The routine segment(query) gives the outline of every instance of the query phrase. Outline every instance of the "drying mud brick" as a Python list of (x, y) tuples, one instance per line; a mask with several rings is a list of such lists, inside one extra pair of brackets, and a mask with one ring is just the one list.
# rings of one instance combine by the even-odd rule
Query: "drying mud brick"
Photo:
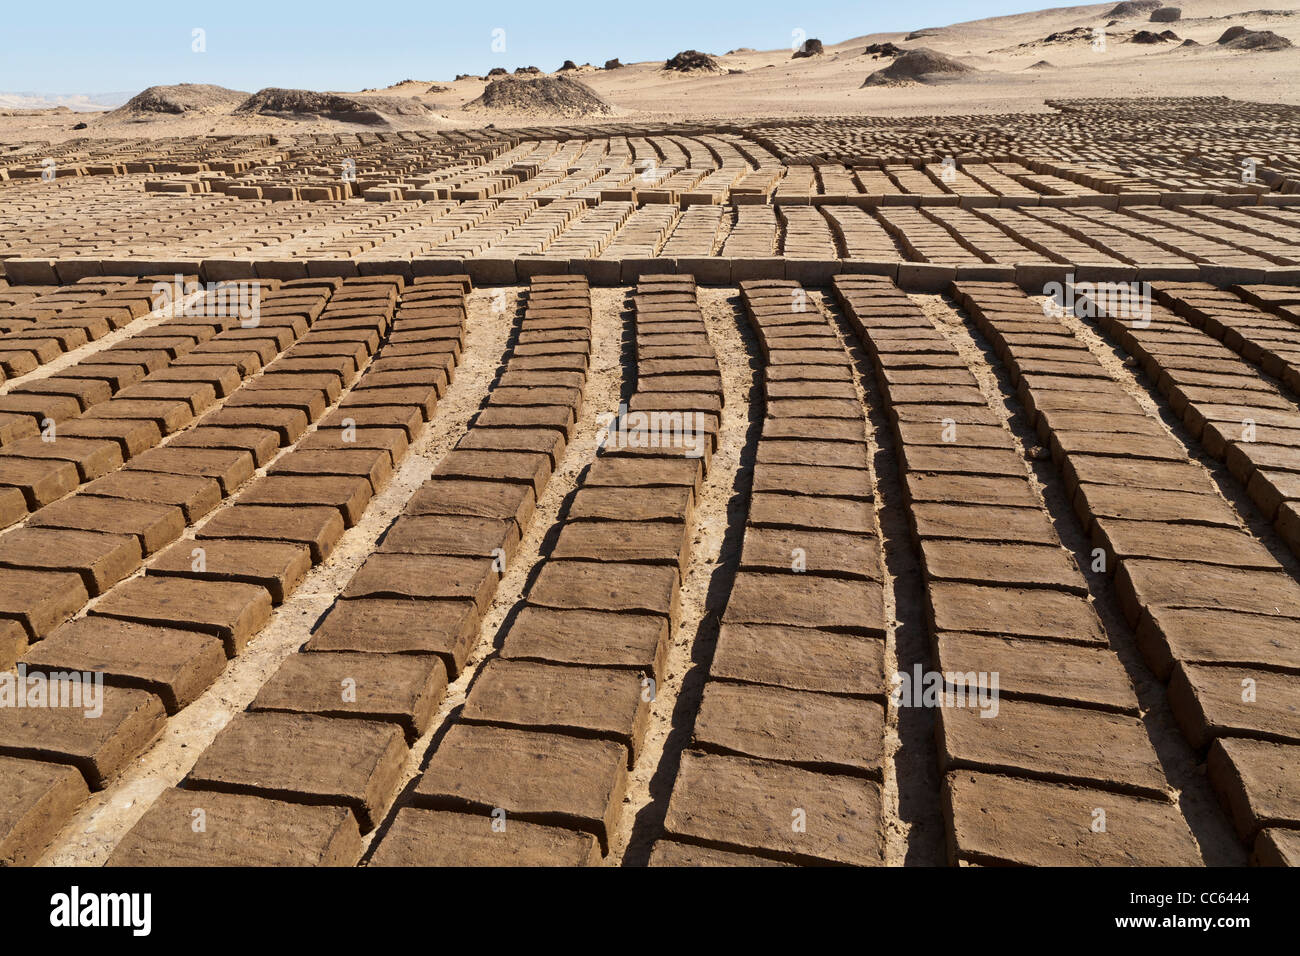
[(504, 829), (494, 829), (494, 819), (489, 813), (473, 814), (405, 807), (397, 813), (390, 828), (368, 862), (369, 866), (404, 867), (454, 866), (485, 867), (515, 866), (524, 867), (570, 867), (595, 865), (600, 859), (599, 843), (591, 834), (506, 818)]
[(89, 795), (85, 780), (74, 767), (35, 760), (0, 756), (0, 866), (22, 866), (34, 864), (45, 847), (51, 842), (74, 811)]

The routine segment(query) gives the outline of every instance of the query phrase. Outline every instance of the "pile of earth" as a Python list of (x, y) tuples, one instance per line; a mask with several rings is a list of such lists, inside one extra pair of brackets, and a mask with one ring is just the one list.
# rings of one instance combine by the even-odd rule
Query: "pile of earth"
[(1242, 26), (1234, 26), (1225, 31), (1217, 41), (1218, 44), (1236, 50), (1263, 51), (1274, 51), (1292, 47), (1291, 41), (1271, 31), (1255, 31)]
[(896, 57), (901, 55), (906, 51), (891, 42), (885, 42), (883, 43), (874, 43), (867, 46), (864, 50), (862, 55), (870, 55), (874, 58), (885, 57)]
[(1150, 13), (1164, 6), (1163, 0), (1126, 0), (1120, 2), (1105, 15), (1110, 18), (1130, 18)]
[(669, 71), (684, 72), (702, 72), (721, 73), (726, 72), (713, 57), (695, 50), (686, 50), (677, 54), (665, 62), (664, 69)]
[(267, 115), (295, 118), (312, 117), (370, 125), (379, 125), (388, 123), (386, 115), (417, 115), (429, 112), (428, 108), (412, 97), (352, 97), (299, 89), (265, 88), (249, 97), (235, 109), (236, 113)]
[(613, 108), (586, 84), (566, 76), (545, 76), (535, 77), (512, 76), (490, 81), (481, 96), (467, 105), (501, 113), (533, 115), (537, 114), (558, 115), (571, 118), (613, 114)]
[(106, 115), (136, 117), (157, 114), (179, 115), (189, 113), (226, 113), (235, 108), (248, 97), (248, 93), (208, 84), (179, 84), (149, 87), (130, 99), (122, 106)]
[(861, 86), (892, 86), (934, 82), (945, 79), (951, 79), (963, 74), (975, 72), (973, 68), (954, 58), (928, 48), (919, 48), (905, 52), (888, 66), (876, 71), (868, 76)]
[(792, 59), (809, 57), (824, 54), (824, 44), (818, 39), (807, 39), (792, 55)]

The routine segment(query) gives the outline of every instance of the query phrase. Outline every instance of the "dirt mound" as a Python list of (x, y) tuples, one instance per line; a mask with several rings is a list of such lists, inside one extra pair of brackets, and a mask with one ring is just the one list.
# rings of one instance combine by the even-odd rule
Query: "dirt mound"
[(578, 65), (571, 59), (566, 59), (557, 72), (562, 72), (575, 71), (578, 69)]
[(1168, 38), (1160, 34), (1145, 30), (1139, 30), (1131, 37), (1130, 42), (1140, 44), (1157, 44), (1167, 42)]
[(874, 58), (885, 57), (895, 57), (900, 56), (906, 51), (891, 42), (886, 42), (882, 43), (874, 43), (867, 46), (864, 50), (862, 55), (870, 55)]
[(1046, 60), (1039, 60), (1025, 69), (1032, 70), (1043, 70), (1055, 68), (1053, 64)]
[(235, 108), (249, 96), (247, 92), (228, 89), (220, 86), (203, 84), (180, 84), (149, 87), (130, 99), (122, 106), (107, 115), (112, 116), (146, 116), (150, 114), (226, 113)]
[(384, 114), (401, 115), (413, 115), (427, 112), (427, 107), (410, 97), (349, 97), (336, 94), (297, 89), (265, 88), (249, 97), (236, 108), (235, 112), (296, 118), (311, 117), (371, 125), (380, 125), (389, 122)]
[(1127, 0), (1119, 3), (1104, 15), (1110, 18), (1130, 18), (1147, 14), (1164, 6), (1163, 0)]
[(507, 76), (509, 71), (502, 67), (496, 67), (489, 70), (487, 74), (488, 77)]
[(1275, 51), (1289, 48), (1293, 45), (1290, 40), (1271, 31), (1255, 31), (1242, 26), (1234, 26), (1225, 31), (1218, 40), (1218, 44), (1237, 50), (1260, 51)]
[(570, 118), (612, 114), (613, 108), (585, 84), (566, 76), (527, 77), (513, 76), (495, 80), (488, 84), (482, 95), (467, 105), (501, 113), (533, 115), (537, 114), (558, 115)]
[(543, 73), (537, 66), (517, 67), (514, 72), (515, 75), (537, 75)]
[(680, 72), (704, 72), (721, 73), (726, 72), (713, 57), (695, 50), (686, 50), (677, 54), (665, 62), (664, 70)]
[(623, 68), (624, 64), (622, 64), (618, 58), (613, 58), (605, 62), (603, 69), (608, 70)]
[(954, 78), (959, 75), (975, 72), (973, 68), (954, 58), (928, 48), (920, 48), (903, 53), (888, 66), (876, 71), (866, 78), (862, 86), (888, 86), (935, 82), (940, 80)]
[(1177, 7), (1160, 7), (1152, 12), (1150, 18), (1150, 22), (1163, 23), (1174, 22), (1181, 19), (1181, 8)]
[(440, 84), (431, 84), (425, 92), (428, 94), (434, 94), (448, 92), (452, 89), (449, 86)]
[(824, 44), (818, 39), (807, 39), (792, 55), (792, 59), (809, 57), (824, 54)]

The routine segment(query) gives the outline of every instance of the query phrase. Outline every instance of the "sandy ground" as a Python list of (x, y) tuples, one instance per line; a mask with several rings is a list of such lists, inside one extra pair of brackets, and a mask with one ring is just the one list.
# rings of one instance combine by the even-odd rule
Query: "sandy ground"
[[(1300, 104), (1300, 47), (1274, 52), (1236, 52), (1213, 43), (1231, 25), (1270, 30), (1300, 44), (1300, 9), (1262, 14), (1255, 0), (1185, 0), (1182, 21), (1150, 25), (1145, 15), (1106, 27), (1112, 3), (1051, 9), (927, 29), (924, 36), (908, 41), (905, 33), (880, 33), (844, 40), (824, 36), (825, 55), (793, 60), (788, 49), (716, 55), (720, 66), (740, 74), (682, 74), (665, 72), (660, 61), (631, 64), (612, 72), (591, 68), (568, 74), (589, 85), (615, 108), (614, 122), (732, 121), (772, 117), (957, 114), (1043, 111), (1045, 100), (1062, 97), (1222, 95), (1254, 101)], [(374, 128), (339, 122), (209, 114), (130, 121), (83, 113), (63, 112), (32, 116), (0, 116), (0, 141), (43, 140), (58, 141), (77, 136), (153, 137), (251, 132), (308, 133), (370, 130)], [(483, 79), (428, 79), (365, 92), (415, 98), (431, 110), (426, 116), (393, 118), (391, 129), (440, 129), (532, 125), (548, 120), (544, 115), (510, 116), (463, 108), (484, 91)], [(925, 46), (956, 57), (979, 70), (957, 81), (930, 85), (860, 88), (867, 75), (890, 62), (862, 56), (866, 44), (886, 41), (908, 48)], [(1199, 42), (1198, 47), (1132, 44), (1124, 38), (1133, 31), (1155, 27)], [(1095, 51), (1088, 39), (1044, 44), (1047, 35), (1079, 27), (1109, 30), (1105, 52)], [(449, 87), (445, 92), (427, 93), (433, 84)], [(79, 121), (89, 123), (86, 130), (72, 130)], [(1028, 69), (1044, 59), (1051, 67)]]

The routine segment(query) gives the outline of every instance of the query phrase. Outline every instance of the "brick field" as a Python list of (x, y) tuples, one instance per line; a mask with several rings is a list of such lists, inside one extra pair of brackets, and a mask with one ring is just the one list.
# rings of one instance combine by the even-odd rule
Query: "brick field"
[(598, 126), (24, 143), (0, 158), (0, 865), (1242, 865), (1300, 864), (1300, 110), (1211, 98), (1053, 101), (1051, 113), (987, 117), (819, 119), (726, 126)]

